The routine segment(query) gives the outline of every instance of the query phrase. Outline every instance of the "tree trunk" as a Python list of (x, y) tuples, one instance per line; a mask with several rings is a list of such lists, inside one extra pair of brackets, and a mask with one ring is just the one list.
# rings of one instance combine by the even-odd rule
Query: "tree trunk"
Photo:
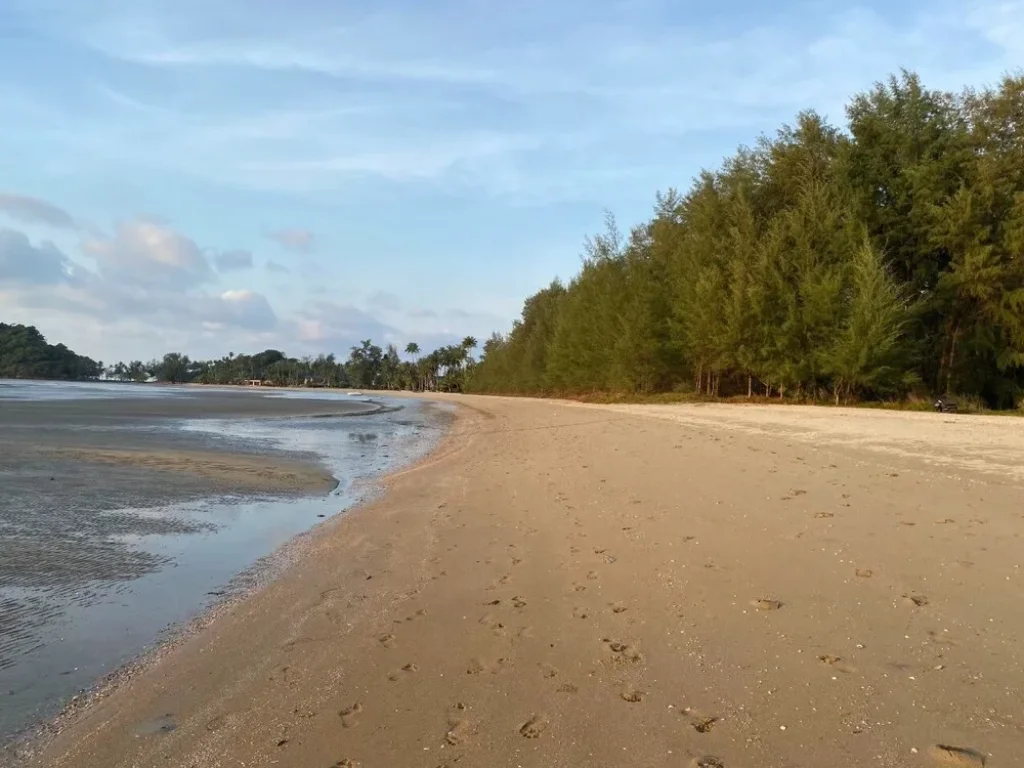
[(748, 390), (747, 397), (749, 400), (752, 396), (753, 382), (752, 376), (748, 374)]
[(960, 323), (958, 319), (953, 331), (947, 370), (945, 393), (951, 395), (951, 381), (955, 365), (956, 357), (956, 350), (958, 338), (960, 331)]

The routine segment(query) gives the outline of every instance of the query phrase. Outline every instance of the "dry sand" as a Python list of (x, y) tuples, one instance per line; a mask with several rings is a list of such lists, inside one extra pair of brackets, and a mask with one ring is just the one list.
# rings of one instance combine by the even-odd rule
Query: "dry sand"
[(427, 462), (392, 477), (382, 499), (324, 525), (308, 542), (305, 554), (281, 579), (237, 604), (110, 694), (74, 716), (34, 764), (81, 768), (262, 766), (400, 768), (523, 766), (794, 768), (1020, 765), (1024, 759), (1023, 479), (1024, 420), (790, 407), (600, 406), (466, 397), (451, 435)]

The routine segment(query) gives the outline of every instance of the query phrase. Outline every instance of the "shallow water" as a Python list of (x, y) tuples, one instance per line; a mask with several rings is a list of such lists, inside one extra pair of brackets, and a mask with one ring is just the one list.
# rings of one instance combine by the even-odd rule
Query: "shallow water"
[[(221, 493), (216, 495), (171, 473), (154, 473), (141, 492), (137, 478), (117, 476), (119, 469), (83, 465), (79, 482), (106, 489), (135, 486), (134, 492), (60, 495), (61, 477), (42, 481), (52, 469), (31, 465), (36, 475), (25, 483), (25, 466), (0, 460), (0, 484), (21, 492), (0, 495), (0, 651), (0, 743), (59, 710), (69, 698), (154, 645), (169, 627), (181, 625), (230, 591), (240, 588), (255, 576), (250, 567), (299, 534), (366, 497), (373, 489), (372, 479), (427, 454), (443, 430), (443, 417), (418, 401), (371, 398), (387, 407), (375, 413), (346, 412), (348, 401), (370, 399), (320, 391), (268, 393), (253, 401), (298, 400), (333, 401), (341, 418), (325, 418), (323, 413), (280, 416), (268, 405), (268, 417), (165, 419), (94, 427), (106, 442), (131, 439), (163, 445), (172, 440), (200, 444), (207, 450), (247, 450), (265, 456), (314, 457), (338, 482), (330, 494), (303, 497)], [(39, 385), (44, 400), (65, 401), (88, 389), (87, 399), (111, 399), (110, 408), (119, 408), (121, 386), (81, 385)], [(12, 389), (18, 401), (32, 400), (33, 385), (0, 388), (0, 405)], [(151, 388), (149, 397), (189, 397), (185, 389)], [(33, 487), (44, 489), (32, 506), (28, 497)], [(72, 428), (89, 430), (87, 417)], [(72, 434), (55, 432), (48, 441)], [(227, 397), (249, 397), (235, 391)]]

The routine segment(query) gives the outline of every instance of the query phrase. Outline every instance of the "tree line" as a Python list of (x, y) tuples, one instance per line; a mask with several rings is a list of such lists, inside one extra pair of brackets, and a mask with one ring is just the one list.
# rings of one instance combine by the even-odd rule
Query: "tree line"
[(839, 130), (811, 110), (752, 147), (742, 147), (716, 170), (703, 171), (684, 194), (673, 190), (658, 195), (652, 218), (622, 235), (610, 215), (605, 232), (586, 241), (581, 271), (565, 284), (557, 280), (528, 299), (510, 332), (490, 337), (468, 383), (470, 390), (495, 393), (694, 392), (706, 395), (755, 395), (840, 402), (945, 393), (977, 397), (992, 407), (1014, 407), (1024, 387), (1024, 76), (1006, 76), (997, 87), (953, 93), (927, 89), (914, 73), (904, 72), (856, 96), (848, 103), (846, 130)]
[(103, 373), (103, 364), (88, 357), (78, 355), (62, 344), (50, 345), (35, 326), (0, 323), (0, 378), (75, 380), (97, 379)]
[(382, 348), (367, 339), (350, 349), (348, 359), (340, 360), (332, 353), (294, 358), (272, 348), (253, 355), (229, 353), (222, 358), (210, 360), (191, 360), (187, 354), (173, 352), (146, 363), (139, 360), (115, 363), (106, 370), (106, 378), (122, 381), (146, 381), (153, 379), (164, 382), (233, 385), (255, 381), (268, 386), (346, 387), (375, 390), (407, 390), (462, 391), (474, 364), (472, 354), (478, 340), (468, 335), (459, 344), (447, 345), (422, 356), (418, 343), (408, 343), (403, 351), (409, 359), (403, 360), (394, 343)]

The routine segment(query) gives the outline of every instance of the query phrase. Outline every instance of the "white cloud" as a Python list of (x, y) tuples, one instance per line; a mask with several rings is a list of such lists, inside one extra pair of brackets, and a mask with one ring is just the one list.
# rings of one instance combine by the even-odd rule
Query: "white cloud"
[(121, 222), (117, 225), (113, 236), (96, 235), (83, 241), (83, 252), (94, 259), (101, 274), (109, 279), (138, 285), (193, 287), (210, 281), (214, 276), (207, 258), (193, 240), (176, 231), (163, 222), (153, 219), (138, 218)]
[(221, 251), (214, 254), (213, 258), (217, 268), (221, 272), (235, 271), (249, 269), (253, 268), (253, 257), (251, 251), (235, 249), (235, 250)]
[(62, 209), (48, 202), (29, 196), (0, 192), (0, 212), (20, 222), (28, 224), (38, 224), (56, 228), (74, 229), (78, 226), (73, 217)]
[(308, 230), (300, 229), (285, 229), (269, 232), (266, 236), (284, 249), (295, 253), (304, 254), (311, 253), (314, 247), (315, 241), (315, 237), (314, 233)]
[(36, 246), (32, 244), (26, 235), (18, 231), (0, 227), (0, 284), (13, 283), (36, 285), (55, 285), (71, 282), (75, 269), (70, 259), (51, 242), (45, 241)]

